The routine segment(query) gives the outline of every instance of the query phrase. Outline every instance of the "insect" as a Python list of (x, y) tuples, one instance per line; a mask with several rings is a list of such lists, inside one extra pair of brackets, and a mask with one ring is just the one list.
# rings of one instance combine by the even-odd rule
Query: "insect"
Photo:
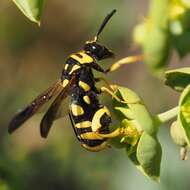
[(100, 89), (96, 88), (96, 83), (102, 79), (100, 78), (95, 78), (93, 74), (93, 69), (102, 73), (107, 73), (111, 71), (111, 69), (119, 67), (118, 63), (111, 65), (113, 66), (105, 70), (97, 63), (100, 60), (113, 57), (114, 53), (106, 47), (98, 42), (99, 36), (107, 23), (116, 11), (117, 10), (113, 10), (104, 19), (96, 35), (92, 41), (87, 41), (82, 50), (69, 56), (66, 61), (60, 79), (36, 98), (25, 108), (14, 116), (9, 125), (8, 129), (9, 133), (13, 132), (23, 124), (27, 120), (36, 113), (37, 113), (42, 106), (49, 101), (54, 98), (53, 102), (43, 117), (40, 124), (40, 132), (42, 137), (46, 138), (59, 110), (61, 102), (68, 96), (71, 98), (68, 114), (73, 128), (77, 138), (83, 147), (91, 151), (98, 151), (107, 146), (108, 139), (123, 133), (120, 129), (112, 132), (109, 131), (109, 126), (111, 122), (111, 116), (108, 108), (99, 102), (98, 96), (103, 90), (114, 96), (111, 89), (104, 87)]

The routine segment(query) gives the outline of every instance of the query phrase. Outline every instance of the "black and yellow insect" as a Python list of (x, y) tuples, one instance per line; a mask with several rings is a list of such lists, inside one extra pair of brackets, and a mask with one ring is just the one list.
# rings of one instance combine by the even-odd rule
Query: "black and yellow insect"
[[(54, 84), (35, 99), (24, 109), (16, 115), (11, 121), (8, 130), (10, 134), (14, 131), (41, 108), (44, 104), (54, 97), (55, 99), (44, 116), (41, 122), (40, 127), (41, 136), (45, 138), (47, 135), (55, 119), (61, 103), (67, 96), (71, 96), (71, 101), (68, 113), (75, 133), (78, 139), (84, 148), (91, 151), (99, 151), (105, 147), (109, 138), (121, 134), (119, 133), (109, 132), (109, 126), (111, 122), (111, 118), (110, 113), (106, 106), (100, 104), (98, 96), (102, 91), (103, 89), (110, 93), (110, 90), (106, 88), (97, 89), (95, 84), (99, 79), (94, 77), (93, 73), (93, 69), (103, 73), (108, 73), (111, 69), (104, 70), (101, 66), (97, 64), (97, 61), (104, 59), (113, 57), (113, 52), (98, 42), (98, 38), (103, 29), (116, 10), (114, 10), (106, 16), (97, 33), (94, 39), (86, 42), (82, 50), (69, 56), (64, 67), (60, 80)], [(116, 64), (114, 68), (118, 68)]]

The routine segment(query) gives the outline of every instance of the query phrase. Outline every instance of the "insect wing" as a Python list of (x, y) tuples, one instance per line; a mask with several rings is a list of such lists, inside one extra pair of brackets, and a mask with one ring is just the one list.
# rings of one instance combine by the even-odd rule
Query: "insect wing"
[(75, 74), (67, 85), (59, 94), (53, 102), (44, 116), (40, 124), (40, 132), (42, 137), (45, 138), (46, 138), (53, 123), (53, 121), (57, 119), (57, 115), (62, 102), (67, 96), (70, 89), (74, 83), (76, 79)]
[(58, 81), (52, 85), (42, 93), (38, 96), (26, 107), (23, 110), (16, 114), (10, 122), (8, 128), (8, 132), (11, 133), (15, 131), (18, 128), (27, 120), (31, 117), (37, 112), (38, 112), (41, 107), (50, 100), (58, 94), (63, 88), (62, 84), (61, 86), (61, 82), (60, 80)]

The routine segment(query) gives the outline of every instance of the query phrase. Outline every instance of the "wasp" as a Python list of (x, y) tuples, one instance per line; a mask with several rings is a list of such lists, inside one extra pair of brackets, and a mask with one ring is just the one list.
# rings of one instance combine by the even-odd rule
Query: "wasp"
[[(100, 43), (99, 42), (99, 36), (110, 19), (116, 11), (114, 8), (105, 18), (100, 26), (98, 31), (93, 40), (85, 42), (85, 44), (82, 50), (76, 53), (71, 54), (67, 59), (64, 65), (60, 79), (37, 97), (27, 106), (13, 117), (8, 127), (8, 132), (11, 133), (21, 126), (24, 122), (37, 113), (42, 106), (54, 98), (52, 103), (42, 119), (40, 125), (40, 133), (43, 138), (46, 138), (53, 123), (57, 116), (62, 101), (68, 96), (70, 97), (70, 103), (68, 113), (72, 126), (77, 138), (83, 147), (90, 151), (100, 151), (108, 145), (108, 139), (122, 134), (122, 130), (116, 130), (110, 133), (109, 127), (111, 120), (110, 112), (107, 107), (101, 104), (98, 97), (103, 92), (107, 92), (116, 98), (111, 88), (107, 87), (103, 87), (98, 89), (95, 84), (101, 80), (101, 78), (95, 78), (93, 72), (95, 70), (104, 74), (108, 73), (116, 69), (120, 66), (118, 62), (112, 65), (112, 66), (105, 70), (98, 64), (98, 61), (108, 58), (112, 58), (115, 54), (109, 49)], [(133, 58), (128, 62), (138, 60)]]

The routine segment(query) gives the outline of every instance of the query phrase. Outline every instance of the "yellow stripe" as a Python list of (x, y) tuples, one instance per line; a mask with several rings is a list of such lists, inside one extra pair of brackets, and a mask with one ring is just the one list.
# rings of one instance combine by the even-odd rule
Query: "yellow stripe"
[(64, 79), (62, 83), (62, 86), (65, 87), (69, 82), (69, 80), (68, 79)]
[(94, 147), (91, 147), (85, 144), (81, 144), (81, 146), (90, 151), (95, 152), (99, 151), (105, 148), (107, 144), (106, 140), (105, 142), (104, 142), (101, 144)]
[(90, 90), (90, 86), (84, 82), (83, 81), (79, 81), (79, 85), (82, 89), (83, 88), (84, 91), (89, 91)]
[(104, 107), (100, 109), (97, 111), (96, 112), (93, 117), (92, 122), (92, 131), (94, 131), (94, 132), (101, 128), (102, 126), (100, 122), (100, 120), (104, 113), (105, 115), (105, 113), (110, 116), (110, 113), (108, 109), (106, 109), (108, 108), (104, 106)]
[(75, 71), (79, 69), (81, 67), (78, 65), (74, 65), (69, 73), (70, 74), (71, 74)]
[(71, 110), (73, 115), (76, 116), (83, 115), (84, 113), (84, 111), (82, 107), (78, 105), (74, 104), (71, 104)]
[(66, 70), (67, 70), (69, 65), (67, 63), (64, 68)]
[(90, 104), (90, 100), (89, 95), (88, 97), (87, 95), (83, 97), (84, 102), (87, 102), (85, 103)]
[(74, 125), (76, 126), (74, 127), (79, 128), (84, 128), (91, 127), (91, 122), (89, 121), (83, 121)]
[(81, 55), (81, 57), (80, 57), (74, 54), (73, 53), (70, 57), (74, 59), (80, 63), (80, 64), (91, 63), (94, 61), (93, 58), (84, 52), (81, 52), (77, 53)]
[(105, 139), (94, 132), (87, 132), (82, 134), (79, 136), (83, 139), (92, 140), (100, 140)]

